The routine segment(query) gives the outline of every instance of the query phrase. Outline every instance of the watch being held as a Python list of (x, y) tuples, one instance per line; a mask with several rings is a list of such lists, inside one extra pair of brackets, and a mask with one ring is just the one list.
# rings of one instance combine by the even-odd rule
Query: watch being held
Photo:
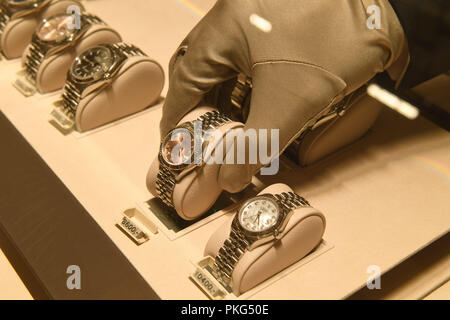
[(73, 15), (67, 14), (59, 14), (43, 20), (37, 28), (33, 36), (29, 51), (25, 58), (24, 64), (27, 76), (31, 81), (35, 82), (42, 62), (48, 57), (59, 53), (70, 47), (75, 46), (87, 31), (94, 25), (106, 25), (98, 16), (85, 13), (81, 13), (79, 19), (80, 24), (78, 25), (75, 23)]
[(230, 285), (234, 269), (238, 262), (245, 253), (273, 240), (280, 239), (295, 209), (302, 207), (311, 207), (307, 200), (293, 192), (283, 192), (279, 194), (263, 194), (255, 197), (245, 202), (240, 208), (238, 212), (232, 221), (230, 234), (216, 256), (212, 270), (215, 277), (227, 285)]
[[(156, 186), (156, 192), (163, 203), (172, 208), (174, 207), (173, 200), (173, 192), (176, 184), (185, 176), (196, 168), (203, 165), (203, 158), (201, 162), (196, 161), (195, 148), (195, 143), (200, 143), (203, 151), (208, 144), (209, 140), (204, 140), (207, 131), (211, 130), (215, 130), (227, 123), (232, 122), (229, 118), (214, 109), (204, 114), (194, 121), (183, 123), (170, 131), (162, 140), (158, 156), (159, 164), (159, 171), (157, 175)], [(196, 121), (201, 121), (201, 133), (197, 136), (194, 131)]]

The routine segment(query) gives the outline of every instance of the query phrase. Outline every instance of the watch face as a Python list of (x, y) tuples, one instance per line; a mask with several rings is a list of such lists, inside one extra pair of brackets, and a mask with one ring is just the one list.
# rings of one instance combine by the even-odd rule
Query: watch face
[(74, 34), (76, 30), (73, 26), (74, 19), (72, 15), (59, 15), (50, 18), (47, 20), (43, 21), (37, 30), (37, 35), (40, 40), (50, 42), (60, 42), (70, 37), (70, 35)]
[(194, 142), (192, 133), (188, 129), (184, 128), (176, 128), (170, 132), (164, 139), (161, 145), (160, 153), (165, 163), (171, 167), (178, 168), (182, 167), (191, 163), (193, 152), (193, 148)]
[(269, 230), (277, 224), (279, 218), (280, 212), (278, 205), (274, 200), (268, 197), (262, 196), (254, 199), (248, 202), (243, 206), (239, 212), (238, 217), (239, 224), (247, 231), (259, 233)]
[(114, 57), (112, 51), (107, 47), (101, 46), (91, 48), (82, 53), (80, 56), (75, 59), (72, 65), (72, 73), (75, 78), (80, 81), (95, 80), (101, 79), (106, 72), (110, 69), (114, 62)]

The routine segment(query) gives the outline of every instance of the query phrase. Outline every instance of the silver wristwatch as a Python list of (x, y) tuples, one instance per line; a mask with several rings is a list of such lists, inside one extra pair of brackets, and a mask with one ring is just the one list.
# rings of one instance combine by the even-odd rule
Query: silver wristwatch
[[(156, 187), (159, 198), (168, 206), (173, 208), (173, 191), (176, 184), (179, 181), (188, 173), (204, 163), (196, 161), (197, 158), (195, 144), (199, 143), (203, 152), (209, 141), (204, 137), (207, 131), (216, 129), (232, 120), (217, 111), (210, 111), (200, 117), (195, 121), (184, 123), (171, 130), (161, 142), (160, 149), (158, 157), (160, 165), (159, 172), (157, 176)], [(201, 132), (194, 132), (196, 121), (201, 121)]]
[(101, 45), (90, 48), (83, 52), (74, 60), (68, 73), (66, 82), (62, 96), (62, 105), (65, 115), (72, 121), (75, 117), (76, 111), (80, 101), (81, 97), (85, 94), (102, 89), (109, 85), (121, 68), (127, 59), (134, 56), (147, 56), (142, 50), (133, 45), (125, 43), (117, 43), (112, 45)]
[(0, 42), (5, 29), (10, 20), (31, 15), (41, 10), (49, 4), (52, 0), (2, 0), (0, 3)]
[(82, 13), (79, 18), (79, 26), (72, 15), (66, 14), (59, 14), (43, 20), (38, 27), (32, 38), (29, 52), (25, 60), (24, 66), (29, 80), (36, 82), (37, 74), (44, 59), (49, 56), (59, 53), (69, 47), (76, 45), (89, 28), (93, 25), (102, 25), (106, 24), (98, 17), (90, 14)]
[(280, 237), (292, 215), (294, 209), (301, 207), (309, 207), (309, 202), (302, 197), (292, 192), (277, 194), (266, 194), (255, 197), (245, 202), (241, 207), (238, 213), (232, 221), (231, 230), (229, 237), (220, 249), (215, 259), (212, 271), (216, 278), (226, 285), (230, 284), (235, 266), (246, 251), (250, 251), (259, 246)]

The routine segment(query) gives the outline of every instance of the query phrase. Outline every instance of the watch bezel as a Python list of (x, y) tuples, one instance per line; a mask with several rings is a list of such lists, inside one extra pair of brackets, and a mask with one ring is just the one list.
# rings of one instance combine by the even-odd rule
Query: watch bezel
[[(235, 217), (235, 225), (238, 226), (241, 231), (247, 236), (252, 238), (259, 239), (264, 238), (270, 236), (276, 236), (278, 231), (283, 231), (279, 229), (281, 229), (283, 222), (285, 218), (285, 214), (280, 206), (278, 202), (272, 195), (268, 194), (263, 194), (265, 195), (260, 195), (252, 198), (243, 203)], [(276, 223), (271, 227), (263, 231), (251, 231), (245, 228), (241, 223), (241, 216), (244, 210), (249, 204), (259, 200), (266, 200), (272, 202), (276, 207), (278, 211), (278, 218)]]
[[(177, 171), (181, 171), (188, 167), (190, 165), (194, 163), (194, 133), (192, 127), (189, 123), (185, 123), (169, 131), (166, 135), (162, 141), (160, 145), (158, 157), (160, 162), (165, 166), (169, 168)], [(166, 160), (163, 154), (163, 147), (165, 146), (166, 142), (168, 142), (173, 133), (178, 130), (185, 130), (190, 133), (191, 139), (191, 158), (189, 163), (185, 162), (181, 164), (177, 165), (171, 163)]]

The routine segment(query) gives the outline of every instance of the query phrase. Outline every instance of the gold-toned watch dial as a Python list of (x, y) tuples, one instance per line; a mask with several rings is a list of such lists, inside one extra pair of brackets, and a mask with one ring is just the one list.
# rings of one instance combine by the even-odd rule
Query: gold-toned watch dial
[(252, 232), (261, 232), (266, 231), (271, 228), (277, 223), (279, 216), (279, 211), (278, 206), (274, 200), (267, 198), (258, 198), (248, 203), (240, 210), (239, 215), (239, 222), (242, 227), (246, 230)]
[(114, 62), (114, 57), (112, 51), (108, 48), (103, 46), (99, 46), (87, 50), (78, 57), (75, 60), (72, 66), (72, 73), (74, 77), (78, 80), (82, 81), (91, 80), (98, 80), (110, 69)]
[(184, 128), (176, 128), (167, 135), (162, 144), (161, 149), (161, 154), (163, 158), (166, 163), (172, 166), (178, 166), (190, 163), (192, 156), (192, 144), (194, 143), (192, 135), (190, 131)]
[(71, 28), (72, 24), (74, 23), (74, 19), (72, 15), (59, 15), (51, 18), (43, 22), (39, 27), (37, 31), (37, 35), (40, 40), (45, 41), (54, 41), (58, 42), (62, 41), (66, 39), (75, 32), (75, 28)]

